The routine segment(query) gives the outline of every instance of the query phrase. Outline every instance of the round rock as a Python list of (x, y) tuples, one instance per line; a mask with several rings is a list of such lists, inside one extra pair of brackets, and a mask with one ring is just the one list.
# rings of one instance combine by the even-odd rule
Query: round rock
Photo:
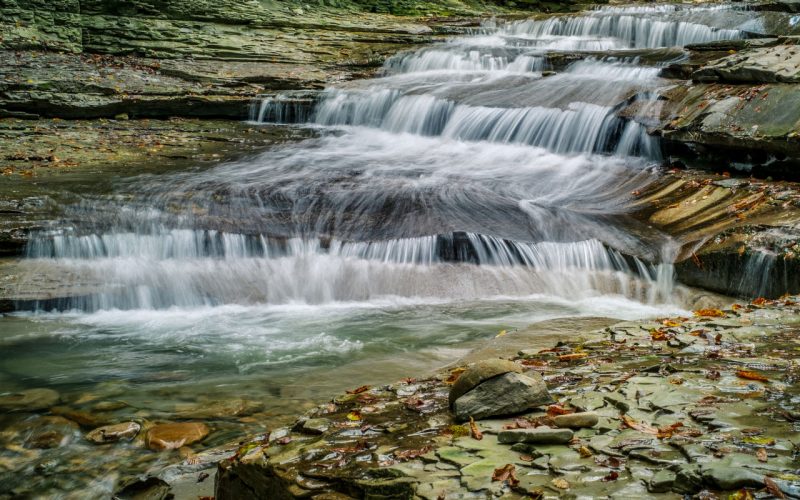
[(449, 396), (449, 404), (451, 408), (455, 401), (460, 397), (487, 380), (506, 373), (522, 373), (522, 367), (514, 362), (497, 358), (493, 358), (477, 362), (469, 366), (459, 377), (451, 388)]
[(184, 423), (174, 423), (160, 424), (153, 427), (147, 432), (147, 446), (152, 449), (157, 450), (166, 450), (177, 449), (181, 447), (201, 440), (209, 434), (209, 429), (205, 424), (198, 422), (188, 422)]

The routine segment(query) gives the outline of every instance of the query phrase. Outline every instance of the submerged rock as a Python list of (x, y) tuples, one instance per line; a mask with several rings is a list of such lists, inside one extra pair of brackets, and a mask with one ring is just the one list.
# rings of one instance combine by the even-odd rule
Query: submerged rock
[(121, 440), (130, 440), (134, 438), (141, 429), (141, 425), (135, 422), (127, 422), (123, 423), (101, 427), (93, 430), (86, 435), (86, 439), (94, 443), (99, 444), (114, 442)]
[(0, 396), (0, 410), (7, 411), (35, 411), (48, 408), (58, 403), (60, 399), (59, 394), (53, 390), (44, 388), (37, 388)]
[(449, 396), (449, 404), (452, 407), (457, 399), (482, 383), (494, 377), (507, 373), (522, 373), (522, 367), (516, 363), (498, 358), (479, 361), (469, 366), (460, 376), (452, 386)]
[(177, 449), (181, 447), (201, 440), (209, 434), (209, 429), (205, 424), (198, 422), (188, 422), (184, 423), (174, 423), (160, 424), (153, 427), (148, 431), (146, 441), (149, 448), (156, 450), (166, 450)]
[(545, 405), (553, 402), (545, 384), (539, 375), (528, 376), (517, 373), (506, 373), (500, 376), (492, 378), (474, 388), (456, 400), (453, 406), (453, 410), (458, 421), (465, 421), (472, 417), (476, 419), (482, 419), (497, 416), (518, 414), (539, 406)]

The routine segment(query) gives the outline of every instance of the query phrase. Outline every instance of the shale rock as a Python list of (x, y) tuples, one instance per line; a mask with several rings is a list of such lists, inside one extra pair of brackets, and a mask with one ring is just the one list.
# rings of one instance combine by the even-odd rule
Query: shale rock
[(759, 474), (742, 467), (736, 467), (716, 465), (704, 470), (702, 476), (704, 481), (712, 487), (727, 491), (748, 487), (762, 487), (764, 483), (763, 474)]
[(170, 423), (157, 425), (150, 429), (147, 434), (147, 444), (149, 448), (156, 450), (168, 450), (175, 449), (201, 440), (209, 434), (209, 429), (205, 424), (197, 422), (188, 422), (186, 423)]
[(533, 377), (511, 372), (487, 380), (457, 399), (453, 405), (453, 409), (457, 420), (465, 421), (472, 417), (476, 419), (482, 419), (497, 416), (518, 414), (539, 406), (553, 402), (541, 377), (537, 373)]
[(451, 389), (449, 397), (449, 404), (452, 407), (457, 399), (482, 383), (494, 377), (507, 373), (522, 373), (522, 367), (516, 363), (498, 358), (496, 359), (489, 359), (477, 362), (467, 368), (456, 381)]

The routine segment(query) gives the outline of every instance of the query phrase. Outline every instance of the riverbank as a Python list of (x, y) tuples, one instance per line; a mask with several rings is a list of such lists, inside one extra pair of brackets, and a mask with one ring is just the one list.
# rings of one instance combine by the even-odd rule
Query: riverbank
[[(645, 498), (701, 494), (710, 499), (730, 493), (744, 499), (759, 493), (780, 498), (800, 498), (795, 436), (800, 415), (796, 387), (798, 364), (796, 341), (800, 320), (797, 296), (773, 301), (759, 300), (722, 309), (696, 310), (693, 317), (675, 317), (642, 322), (608, 323), (600, 329), (577, 329), (571, 337), (548, 337), (536, 324), (521, 331), (505, 332), (450, 368), (429, 377), (411, 378), (386, 386), (355, 388), (308, 412), (294, 423), (195, 460), (208, 466), (208, 456), (226, 456), (219, 466), (215, 490), (216, 498), (398, 498), (544, 498), (564, 495)], [(466, 424), (456, 420), (446, 401), (470, 361), (490, 367), (479, 388), (513, 370), (543, 381), (552, 400), (507, 418), (496, 416)], [(481, 394), (484, 408), (499, 403), (492, 391), (505, 391), (496, 387)], [(500, 356), (513, 361), (511, 368), (491, 369), (500, 363), (486, 360)], [(190, 460), (175, 468), (188, 471)]]

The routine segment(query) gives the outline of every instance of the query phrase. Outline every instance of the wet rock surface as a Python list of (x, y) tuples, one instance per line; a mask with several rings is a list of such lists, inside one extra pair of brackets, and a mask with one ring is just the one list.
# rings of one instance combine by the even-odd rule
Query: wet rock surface
[[(331, 82), (371, 74), (388, 55), (417, 44), (426, 43), (475, 24), (474, 16), (483, 15), (487, 9), (500, 14), (510, 9), (491, 2), (372, 2), (347, 1), (308, 5), (299, 1), (278, 2), (256, 1), (245, 3), (226, 0), (219, 2), (124, 3), (99, 1), (31, 2), (7, 2), (0, 6), (0, 25), (4, 34), (0, 49), (0, 117), (112, 118), (123, 114), (131, 118), (195, 117), (245, 119), (251, 98), (275, 90), (320, 88)], [(408, 16), (425, 15), (439, 15), (429, 19)]]
[[(794, 296), (775, 301), (762, 299), (724, 309), (697, 310), (694, 315), (643, 322), (622, 322), (547, 349), (524, 349), (513, 359), (529, 373), (541, 374), (556, 402), (515, 417), (497, 418), (459, 425), (448, 408), (447, 393), (463, 370), (453, 369), (429, 379), (409, 380), (340, 397), (309, 412), (306, 418), (324, 418), (332, 427), (318, 435), (278, 429), (245, 442), (232, 457), (220, 463), (216, 483), (216, 498), (234, 498), (245, 492), (257, 498), (357, 498), (375, 496), (390, 498), (457, 498), (498, 496), (519, 498), (567, 495), (637, 498), (689, 494), (704, 498), (720, 498), (726, 494), (794, 497), (800, 479), (795, 451), (797, 353), (793, 347), (800, 324), (800, 308)], [(574, 430), (554, 427), (559, 423), (574, 426)]]

